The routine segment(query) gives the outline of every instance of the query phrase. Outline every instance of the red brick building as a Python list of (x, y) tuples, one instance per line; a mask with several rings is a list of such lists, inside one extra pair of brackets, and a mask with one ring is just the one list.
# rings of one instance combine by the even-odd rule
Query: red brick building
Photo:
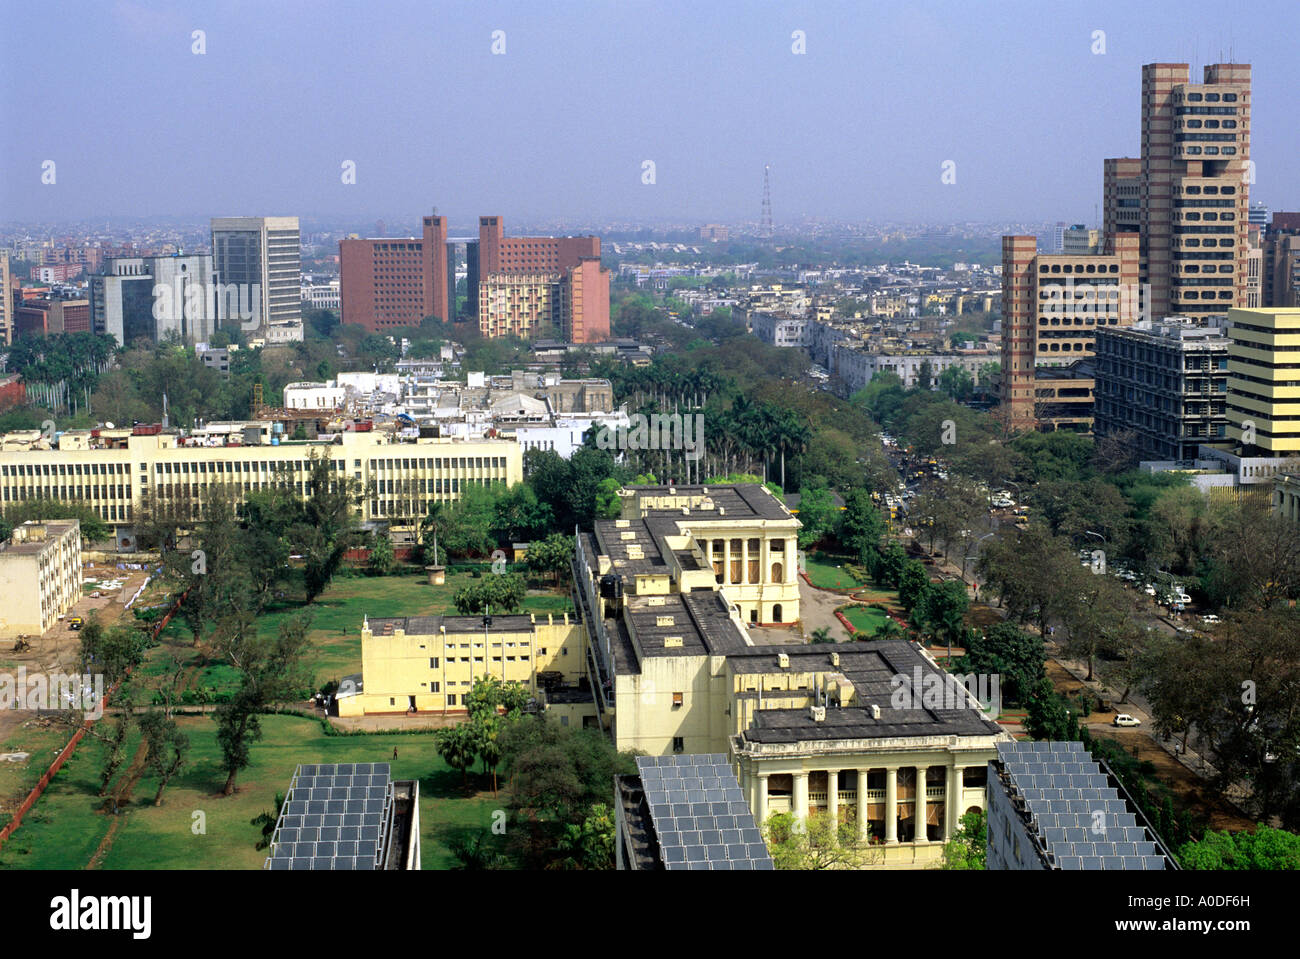
[(599, 237), (506, 237), (501, 216), (480, 216), (478, 239), (448, 240), (446, 219), (437, 214), (423, 217), (421, 237), (354, 239), (340, 240), (341, 322), (359, 324), (372, 331), (418, 325), (426, 316), (455, 321), (455, 247), (462, 243), (466, 248), (468, 312), (477, 316), (480, 299), (480, 279), (493, 274), (550, 275), (556, 287), (555, 302), (564, 306), (558, 312), (562, 335), (571, 342), (595, 342), (609, 337), (609, 271), (601, 267)]
[(47, 299), (27, 299), (16, 305), (14, 312), (14, 337), (29, 334), (45, 335), (62, 332), (90, 332), (90, 316), (89, 301), (85, 299), (71, 300)]

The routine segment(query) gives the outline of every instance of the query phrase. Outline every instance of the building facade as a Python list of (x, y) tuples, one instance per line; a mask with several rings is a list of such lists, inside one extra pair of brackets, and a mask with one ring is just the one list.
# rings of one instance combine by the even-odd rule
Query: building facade
[(1003, 413), (1012, 429), (1073, 429), (1087, 431), (1092, 423), (1093, 384), (1091, 373), (1078, 364), (1093, 357), (1096, 330), (1130, 326), (1142, 313), (1137, 235), (1129, 233), (1106, 236), (1103, 254), (1039, 254), (1034, 236), (1003, 236), (1003, 314), (1001, 352), (1001, 400)]
[(240, 322), (243, 316), (252, 317), (259, 306), (251, 302), (251, 290), (233, 284), (228, 287), (218, 281), (210, 254), (141, 257), (113, 257), (103, 260), (102, 272), (89, 277), (90, 324), (94, 333), (112, 335), (123, 347), (141, 338), (157, 343), (170, 334), (177, 334), (190, 344), (205, 342), (223, 324)]
[(1204, 326), (1185, 318), (1171, 318), (1161, 321), (1139, 321), (1131, 326), (1097, 329), (1096, 337), (1094, 432), (1099, 436), (1131, 433), (1140, 460), (1195, 461), (1200, 444), (1222, 441), (1226, 436), (1226, 411), (1229, 341), (1221, 325)]
[(1239, 444), (1244, 455), (1284, 456), (1300, 452), (1300, 308), (1232, 309), (1228, 315), (1230, 343), (1228, 361), (1227, 399), (1227, 436)]
[(256, 316), (244, 322), (257, 321), (256, 336), (275, 342), (302, 340), (300, 230), (298, 217), (227, 217), (211, 219), (213, 269), (225, 284), (236, 284), (257, 306)]
[(44, 498), (87, 505), (114, 528), (119, 547), (133, 546), (135, 514), (151, 489), (162, 503), (191, 504), (200, 516), (210, 487), (223, 486), (242, 500), (249, 492), (272, 488), (286, 481), (304, 498), (313, 458), (326, 458), (334, 475), (359, 481), (366, 493), (360, 507), (361, 521), (368, 527), (414, 523), (426, 514), (430, 503), (455, 501), (470, 484), (517, 483), (523, 479), (521, 447), (513, 441), (432, 439), (401, 443), (378, 431), (347, 431), (316, 441), (280, 441), (268, 422), (232, 424), (226, 441), (215, 430), (201, 441), (153, 427), (68, 432), (60, 435), (57, 449), (50, 449), (38, 430), (0, 436), (0, 509), (25, 500)]
[(81, 599), (81, 534), (78, 520), (28, 521), (14, 529), (9, 540), (0, 544), (0, 594), (4, 599), (0, 613), (0, 638), (9, 639), (20, 635), (41, 636)]
[(1251, 99), (1251, 67), (1247, 64), (1213, 64), (1205, 67), (1202, 83), (1190, 83), (1188, 63), (1151, 63), (1142, 67), (1141, 158), (1117, 158), (1104, 161), (1106, 233), (1132, 229), (1135, 197), (1141, 245), (1141, 277), (1150, 289), (1149, 316), (1205, 316), (1248, 305), (1247, 272), (1249, 210)]

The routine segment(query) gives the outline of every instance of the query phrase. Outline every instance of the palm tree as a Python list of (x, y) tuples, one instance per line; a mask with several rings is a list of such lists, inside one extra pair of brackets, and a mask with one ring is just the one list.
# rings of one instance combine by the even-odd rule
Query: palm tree
[(432, 559), (430, 565), (439, 565), (438, 554), (437, 536), (438, 528), (446, 510), (446, 504), (436, 500), (429, 503), (426, 515), (420, 525), (421, 542), (427, 534), (432, 536)]

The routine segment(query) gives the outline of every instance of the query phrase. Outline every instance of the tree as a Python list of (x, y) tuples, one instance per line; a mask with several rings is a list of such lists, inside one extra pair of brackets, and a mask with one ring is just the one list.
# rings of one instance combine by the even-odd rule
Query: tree
[(465, 556), (482, 556), (490, 554), (496, 545), (497, 541), (493, 531), (496, 517), (496, 502), (500, 491), (494, 486), (474, 484), (463, 486), (460, 498), (449, 505), (443, 513), (439, 532), (442, 539), (442, 545), (450, 555)]
[(956, 579), (932, 586), (924, 591), (913, 612), (913, 618), (925, 628), (934, 637), (949, 646), (961, 644), (965, 638), (964, 617), (970, 605), (964, 582)]
[(1178, 851), (1178, 860), (1185, 870), (1300, 870), (1300, 835), (1271, 827), (1260, 823), (1253, 832), (1230, 833), (1225, 831), (1208, 831), (1201, 840), (1184, 844)]
[(772, 813), (763, 825), (764, 837), (777, 870), (823, 870), (836, 868), (857, 869), (872, 863), (877, 857), (866, 842), (858, 838), (856, 818), (851, 810), (845, 821), (836, 823), (827, 812), (810, 811), (802, 822), (792, 813)]
[(591, 806), (581, 824), (568, 824), (558, 844), (559, 851), (570, 854), (561, 862), (561, 869), (609, 870), (614, 868), (616, 833), (614, 819), (610, 807), (604, 803), (596, 803)]
[(369, 567), (372, 574), (380, 576), (386, 576), (392, 573), (396, 566), (395, 552), (391, 541), (385, 533), (381, 532), (376, 535), (375, 542), (370, 555)]
[(903, 607), (909, 614), (920, 604), (925, 593), (930, 587), (930, 577), (924, 565), (916, 560), (907, 560), (900, 576), (898, 589), (900, 602)]
[(440, 756), (450, 767), (461, 771), (466, 788), (468, 788), (467, 770), (473, 765), (478, 753), (478, 744), (476, 735), (469, 723), (461, 723), (454, 726), (440, 729), (435, 733), (435, 745)]
[(258, 714), (270, 705), (303, 694), (310, 684), (301, 665), (311, 618), (310, 613), (303, 613), (282, 621), (274, 638), (263, 638), (258, 635), (247, 608), (232, 608), (219, 619), (214, 634), (217, 649), (240, 674), (240, 685), (230, 701), (217, 706), (213, 715), (218, 727), (217, 739), (222, 753), (221, 768), (228, 774), (222, 795), (234, 794), (238, 774), (251, 761), (251, 747), (262, 735)]
[(1079, 731), (1068, 700), (1054, 691), (1050, 680), (1042, 678), (1030, 693), (1026, 706), (1025, 729), (1034, 740), (1065, 741), (1078, 740)]
[(799, 495), (798, 516), (801, 526), (798, 536), (798, 543), (801, 548), (811, 547), (835, 531), (838, 510), (830, 490), (824, 486), (815, 488), (802, 488)]
[(311, 457), (307, 479), (308, 495), (303, 507), (303, 520), (290, 531), (290, 540), (304, 557), (304, 581), (308, 602), (313, 601), (328, 585), (341, 562), (343, 555), (353, 544), (356, 537), (357, 510), (363, 498), (361, 483), (345, 474), (334, 474), (329, 457), (323, 455)]
[(1044, 676), (1046, 655), (1042, 639), (1017, 628), (1014, 624), (1002, 621), (982, 631), (973, 631), (968, 642), (962, 668), (971, 672), (1000, 676), (1000, 693), (1005, 704), (1022, 705)]
[(885, 523), (878, 508), (872, 500), (869, 492), (864, 489), (854, 489), (845, 498), (845, 508), (841, 522), (840, 541), (858, 556), (861, 562), (866, 563), (877, 549), (885, 530)]
[(146, 767), (150, 773), (158, 777), (159, 783), (154, 799), (154, 806), (161, 806), (163, 793), (171, 779), (183, 769), (186, 763), (186, 755), (190, 745), (189, 738), (179, 730), (175, 719), (162, 710), (151, 709), (139, 717), (139, 725), (146, 744)]
[(574, 537), (558, 533), (554, 533), (541, 540), (534, 540), (529, 546), (526, 556), (526, 563), (530, 571), (551, 576), (557, 583), (567, 580), (576, 546)]
[(453, 603), (462, 615), (471, 615), (485, 612), (490, 608), (494, 613), (505, 614), (517, 611), (521, 606), (527, 592), (527, 585), (517, 573), (490, 574), (461, 588), (454, 596)]
[(810, 644), (823, 644), (837, 642), (831, 635), (831, 630), (827, 627), (821, 627), (812, 631)]
[(959, 828), (944, 846), (944, 870), (981, 870), (986, 868), (987, 822), (985, 811), (976, 809), (962, 815), (959, 820)]

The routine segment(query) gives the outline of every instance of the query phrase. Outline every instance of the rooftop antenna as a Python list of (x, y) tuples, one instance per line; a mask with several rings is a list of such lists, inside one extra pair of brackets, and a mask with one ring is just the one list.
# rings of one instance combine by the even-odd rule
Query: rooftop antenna
[(162, 399), (163, 401), (162, 426), (165, 430), (168, 426), (168, 400), (167, 395), (164, 391)]

